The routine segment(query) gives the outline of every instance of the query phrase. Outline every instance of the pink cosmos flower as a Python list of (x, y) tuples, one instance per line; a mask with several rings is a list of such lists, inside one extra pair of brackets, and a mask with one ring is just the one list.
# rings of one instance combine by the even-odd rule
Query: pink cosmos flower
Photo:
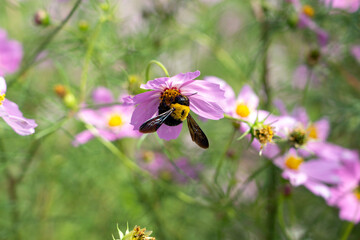
[[(140, 86), (142, 89), (153, 90), (136, 95), (132, 98), (124, 99), (128, 102), (131, 102), (137, 106), (131, 117), (131, 123), (134, 127), (134, 130), (138, 130), (141, 125), (148, 120), (158, 114), (158, 108), (160, 104), (162, 95), (184, 95), (189, 98), (190, 106), (190, 110), (202, 117), (208, 119), (217, 120), (223, 118), (224, 111), (219, 104), (224, 97), (224, 91), (220, 89), (220, 85), (201, 80), (193, 80), (200, 75), (199, 71), (194, 72), (182, 73), (172, 77), (165, 77), (152, 80)], [(182, 124), (175, 126), (168, 126), (164, 124), (156, 131), (159, 137), (165, 140), (170, 140), (178, 137), (182, 128)]]
[(274, 162), (279, 168), (284, 169), (282, 174), (283, 178), (288, 179), (293, 186), (298, 186), (303, 185), (316, 195), (322, 196), (327, 200), (330, 196), (330, 188), (325, 184), (336, 184), (339, 180), (337, 176), (336, 171), (340, 166), (340, 164), (319, 159), (308, 160), (306, 161), (299, 155), (297, 153), (295, 149), (290, 149), (288, 153), (282, 157), (276, 158)]
[(352, 12), (356, 12), (358, 10), (360, 5), (360, 1), (358, 0), (321, 0), (325, 3), (324, 4), (333, 8), (336, 8), (345, 10), (352, 13)]
[(23, 56), (22, 47), (20, 43), (16, 41), (7, 39), (7, 32), (2, 29), (0, 29), (0, 76), (5, 76), (6, 74), (10, 74), (15, 72), (19, 67)]
[(354, 45), (353, 47), (352, 45), (351, 52), (351, 53), (356, 60), (360, 63), (360, 45)]
[(35, 132), (34, 128), (38, 126), (37, 125), (34, 120), (24, 118), (22, 114), (17, 105), (13, 102), (5, 98), (6, 88), (7, 88), (5, 80), (3, 77), (0, 77), (0, 115), (5, 121), (14, 131), (20, 135), (27, 135), (32, 134)]
[(309, 80), (310, 84), (312, 82), (317, 82), (317, 77), (313, 70), (309, 68), (306, 64), (300, 64), (295, 70), (293, 76), (293, 87), (301, 90), (305, 89), (306, 84)]
[(328, 33), (317, 25), (311, 18), (312, 17), (314, 13), (314, 9), (308, 5), (303, 6), (299, 0), (289, 0), (290, 3), (292, 3), (298, 15), (299, 20), (298, 21), (298, 27), (301, 28), (307, 28), (314, 32), (317, 36), (319, 45), (323, 48), (328, 42), (329, 38)]
[(354, 161), (352, 162), (347, 162), (344, 167), (338, 170), (338, 175), (341, 181), (337, 186), (331, 188), (331, 196), (328, 200), (328, 204), (340, 208), (340, 218), (344, 220), (350, 221), (356, 223), (360, 222), (360, 161)]
[[(139, 132), (133, 130), (133, 128), (130, 124), (130, 118), (131, 114), (134, 110), (134, 106), (123, 104), (116, 105), (103, 107), (96, 109), (85, 108), (79, 111), (78, 116), (84, 123), (91, 124), (97, 129), (99, 136), (109, 141), (113, 141), (121, 138), (130, 137), (135, 138), (141, 135)], [(93, 92), (93, 102), (96, 104), (109, 104), (114, 103), (114, 99), (112, 94), (110, 90), (104, 87), (97, 87)], [(73, 145), (77, 146), (85, 143), (92, 139), (95, 136), (88, 130), (86, 130), (76, 135)], [(120, 96), (119, 100), (120, 99), (124, 96)]]
[[(182, 157), (175, 160), (174, 161), (175, 166), (170, 163), (170, 160), (164, 155), (160, 153), (156, 153), (148, 151), (145, 151), (141, 157), (142, 161), (141, 165), (142, 165), (144, 169), (148, 170), (154, 177), (161, 178), (165, 180), (171, 180), (180, 183), (185, 183), (188, 181), (188, 177), (194, 179), (198, 179), (200, 173), (203, 168), (202, 164), (193, 165), (189, 162), (187, 158)], [(178, 169), (175, 168), (176, 165)]]

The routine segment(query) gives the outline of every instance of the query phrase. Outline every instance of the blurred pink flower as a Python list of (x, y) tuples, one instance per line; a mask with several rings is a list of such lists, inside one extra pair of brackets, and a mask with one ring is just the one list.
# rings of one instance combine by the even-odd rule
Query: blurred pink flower
[(336, 171), (340, 166), (340, 164), (333, 162), (325, 161), (321, 159), (307, 160), (306, 162), (301, 156), (297, 154), (296, 150), (292, 148), (287, 154), (281, 157), (275, 159), (274, 163), (280, 168), (284, 170), (282, 174), (283, 178), (288, 179), (293, 186), (298, 186), (303, 185), (316, 195), (322, 196), (327, 200), (330, 196), (330, 188), (325, 184), (336, 184), (339, 180), (337, 176)]
[(309, 80), (309, 83), (317, 81), (317, 77), (313, 71), (313, 70), (309, 68), (306, 64), (301, 64), (303, 65), (299, 65), (295, 70), (293, 76), (293, 87), (299, 89), (305, 89), (307, 83)]
[(153, 176), (157, 178), (161, 178), (165, 180), (171, 180), (180, 183), (186, 183), (188, 180), (188, 178), (197, 179), (199, 178), (199, 175), (203, 167), (201, 164), (193, 165), (189, 162), (187, 158), (182, 157), (174, 160), (174, 166), (168, 158), (164, 155), (160, 153), (156, 153), (149, 151), (145, 151), (141, 157), (142, 161), (141, 165), (142, 165), (144, 169), (148, 170)]
[(314, 10), (311, 6), (307, 5), (302, 5), (300, 1), (298, 0), (289, 0), (290, 3), (292, 3), (295, 9), (298, 14), (298, 27), (301, 28), (307, 28), (315, 33), (317, 37), (319, 45), (322, 47), (326, 46), (329, 40), (329, 36), (327, 32), (323, 29), (321, 28), (311, 19), (314, 14)]
[(6, 74), (10, 74), (16, 72), (19, 67), (23, 56), (22, 47), (20, 43), (16, 41), (8, 39), (6, 31), (2, 29), (0, 29), (0, 76), (5, 76)]
[(360, 222), (360, 161), (355, 161), (351, 162), (347, 162), (338, 172), (341, 183), (331, 189), (331, 196), (328, 200), (328, 204), (340, 208), (340, 218), (344, 220), (350, 221), (356, 223)]
[[(224, 91), (220, 89), (220, 85), (201, 80), (193, 80), (200, 75), (200, 71), (195, 72), (189, 72), (185, 74), (182, 73), (172, 77), (165, 77), (152, 80), (140, 86), (142, 89), (153, 90), (136, 95), (126, 102), (131, 102), (137, 106), (132, 114), (131, 123), (134, 127), (134, 130), (138, 130), (142, 124), (157, 114), (160, 103), (162, 94), (183, 95), (188, 96), (191, 110), (200, 116), (207, 119), (217, 120), (223, 118), (223, 114), (224, 112), (220, 105), (221, 100), (224, 98)], [(159, 137), (165, 140), (170, 140), (178, 137), (182, 128), (182, 124), (175, 126), (169, 126), (164, 124), (156, 131)]]
[(13, 102), (5, 98), (6, 88), (7, 88), (6, 83), (4, 78), (0, 76), (0, 115), (5, 121), (14, 131), (20, 135), (27, 135), (32, 134), (35, 132), (34, 128), (38, 126), (37, 125), (34, 120), (24, 118), (22, 114), (17, 105)]
[[(134, 131), (132, 126), (130, 124), (130, 119), (131, 115), (134, 110), (134, 106), (123, 104), (117, 104), (119, 105), (108, 106), (97, 109), (84, 108), (79, 111), (78, 116), (84, 123), (91, 124), (97, 129), (99, 136), (109, 141), (113, 141), (118, 139), (127, 137), (131, 137), (135, 138), (141, 136), (141, 135), (138, 131)], [(113, 95), (110, 90), (104, 87), (97, 87), (93, 92), (93, 102), (96, 104), (109, 104), (114, 103)], [(85, 143), (92, 139), (95, 136), (88, 130), (86, 130), (75, 136), (75, 140), (73, 141), (73, 145), (77, 146)], [(120, 100), (122, 96), (121, 95), (118, 102), (120, 103)]]
[(360, 63), (360, 45), (354, 45), (353, 47), (352, 45), (351, 52), (351, 53), (356, 60)]
[(360, 3), (360, 1), (358, 0), (322, 0), (325, 4), (325, 5), (329, 6), (333, 8), (336, 8), (345, 10), (349, 12), (355, 12), (359, 9)]

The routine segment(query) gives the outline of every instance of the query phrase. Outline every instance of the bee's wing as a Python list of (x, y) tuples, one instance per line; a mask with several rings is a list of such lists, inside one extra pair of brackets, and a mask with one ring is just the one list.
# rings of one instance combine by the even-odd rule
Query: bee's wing
[(209, 147), (209, 143), (207, 138), (206, 136), (194, 119), (192, 117), (189, 113), (187, 117), (187, 122), (190, 134), (192, 139), (196, 144), (205, 149)]
[(171, 114), (174, 110), (174, 108), (172, 108), (167, 111), (161, 114), (150, 119), (144, 123), (140, 126), (139, 131), (142, 133), (149, 133), (156, 132), (159, 128), (164, 122)]

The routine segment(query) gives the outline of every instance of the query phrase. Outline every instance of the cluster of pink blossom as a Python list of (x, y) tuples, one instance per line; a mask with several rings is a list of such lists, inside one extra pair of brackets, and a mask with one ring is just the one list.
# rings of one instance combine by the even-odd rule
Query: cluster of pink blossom
[(7, 86), (4, 77), (8, 74), (14, 73), (19, 67), (22, 59), (22, 47), (20, 43), (16, 41), (8, 39), (6, 31), (0, 29), (0, 115), (9, 126), (17, 133), (21, 135), (27, 135), (32, 134), (36, 131), (34, 129), (37, 125), (34, 120), (25, 118), (23, 116), (17, 105), (13, 102), (5, 98), (6, 94)]
[[(224, 81), (215, 77), (207, 77), (206, 80), (218, 83), (225, 92), (225, 100), (221, 102), (221, 106), (224, 106), (225, 113), (242, 122), (238, 131), (247, 132), (252, 125), (256, 125), (256, 122), (263, 121), (264, 124), (270, 124), (274, 129), (277, 136), (281, 138), (279, 141), (287, 143), (280, 148), (274, 141), (267, 142), (262, 154), (272, 160), (282, 171), (282, 177), (288, 180), (292, 186), (304, 186), (316, 195), (323, 197), (330, 205), (340, 207), (340, 219), (356, 222), (360, 222), (360, 160), (357, 152), (326, 142), (330, 127), (326, 117), (315, 122), (311, 122), (304, 108), (296, 108), (291, 115), (287, 112), (283, 104), (278, 100), (276, 104), (280, 110), (281, 116), (270, 115), (270, 113), (266, 111), (258, 109), (259, 99), (250, 86), (246, 85), (242, 88), (236, 99), (234, 92), (230, 86)], [(252, 144), (255, 149), (260, 150), (263, 144), (259, 143), (260, 139), (254, 138)]]

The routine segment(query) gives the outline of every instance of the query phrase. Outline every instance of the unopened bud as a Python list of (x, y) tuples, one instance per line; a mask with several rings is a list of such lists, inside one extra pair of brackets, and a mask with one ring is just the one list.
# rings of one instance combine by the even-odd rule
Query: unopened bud
[(88, 30), (89, 26), (88, 22), (84, 20), (81, 20), (78, 24), (79, 31), (80, 30), (84, 32)]
[(110, 7), (108, 3), (102, 3), (101, 5), (100, 3), (100, 8), (104, 11), (106, 12), (107, 11), (111, 8)]
[(41, 9), (37, 11), (34, 16), (34, 20), (35, 24), (39, 26), (43, 26), (45, 27), (50, 25), (50, 17), (49, 15), (45, 10)]
[(64, 85), (59, 84), (54, 86), (54, 91), (58, 97), (59, 96), (60, 98), (64, 98), (67, 93), (67, 90)]
[(67, 93), (63, 99), (65, 106), (71, 109), (76, 109), (77, 107), (77, 101), (75, 97), (72, 93)]

